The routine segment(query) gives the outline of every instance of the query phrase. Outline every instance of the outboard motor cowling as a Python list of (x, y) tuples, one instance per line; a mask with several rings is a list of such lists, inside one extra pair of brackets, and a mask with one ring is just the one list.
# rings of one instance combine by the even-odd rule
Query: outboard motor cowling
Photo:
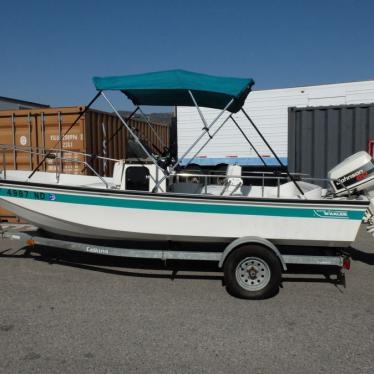
[(339, 196), (347, 195), (361, 191), (368, 191), (374, 188), (374, 161), (368, 153), (364, 151), (360, 151), (347, 158), (328, 172), (328, 176), (334, 193)]
[(367, 231), (374, 236), (374, 161), (368, 153), (364, 151), (360, 151), (347, 158), (331, 170), (328, 175), (333, 192), (338, 196), (344, 196), (361, 193), (365, 195), (370, 201), (370, 203), (364, 219), (368, 224)]

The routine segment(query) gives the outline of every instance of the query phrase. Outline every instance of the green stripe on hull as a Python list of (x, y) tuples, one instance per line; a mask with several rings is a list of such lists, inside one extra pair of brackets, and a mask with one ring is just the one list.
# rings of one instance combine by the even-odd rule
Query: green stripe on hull
[(43, 201), (48, 201), (52, 204), (57, 202), (74, 204), (104, 206), (113, 207), (150, 210), (167, 211), (205, 213), (241, 215), (275, 216), (284, 217), (318, 218), (331, 219), (341, 219), (362, 220), (365, 210), (352, 210), (329, 208), (302, 208), (241, 205), (233, 205), (214, 203), (207, 203), (163, 201), (131, 199), (125, 198), (110, 198), (102, 196), (91, 196), (57, 193), (47, 193), (9, 188), (0, 188), (0, 196)]

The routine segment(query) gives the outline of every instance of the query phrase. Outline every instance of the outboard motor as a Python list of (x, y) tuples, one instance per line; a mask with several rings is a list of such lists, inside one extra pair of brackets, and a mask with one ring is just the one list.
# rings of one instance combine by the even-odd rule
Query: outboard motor
[(368, 153), (364, 151), (360, 151), (347, 158), (328, 172), (328, 177), (333, 191), (336, 196), (342, 196), (362, 194), (366, 196), (370, 200), (370, 204), (366, 216), (369, 225), (367, 229), (374, 235), (374, 161)]
[(366, 192), (374, 188), (374, 161), (368, 153), (364, 151), (360, 151), (347, 158), (328, 172), (328, 176), (334, 193), (338, 196), (356, 194), (360, 191)]

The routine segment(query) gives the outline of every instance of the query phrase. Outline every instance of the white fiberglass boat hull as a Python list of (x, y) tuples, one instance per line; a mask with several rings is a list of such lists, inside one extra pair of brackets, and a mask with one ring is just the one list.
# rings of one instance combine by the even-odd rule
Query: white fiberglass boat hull
[(80, 188), (61, 187), (4, 181), (0, 183), (0, 205), (12, 211), (29, 222), (50, 232), (71, 237), (124, 240), (161, 240), (186, 241), (227, 242), (239, 237), (254, 236), (265, 238), (279, 244), (346, 246), (355, 240), (360, 224), (369, 202), (365, 201), (324, 200), (316, 201), (299, 200), (226, 198), (182, 195), (118, 192), (107, 190), (92, 190)]

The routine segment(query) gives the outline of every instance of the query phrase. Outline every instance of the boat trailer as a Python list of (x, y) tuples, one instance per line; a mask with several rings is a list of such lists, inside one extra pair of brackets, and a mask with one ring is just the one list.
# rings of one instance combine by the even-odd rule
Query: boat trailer
[[(57, 239), (47, 236), (35, 226), (28, 224), (0, 224), (0, 238), (4, 240), (11, 240), (18, 241), (30, 248), (37, 246), (53, 247), (78, 252), (106, 256), (112, 256), (124, 258), (151, 259), (158, 259), (163, 261), (172, 260), (207, 261), (218, 263), (218, 268), (223, 269), (225, 276), (225, 284), (233, 276), (232, 259), (243, 250), (250, 250), (250, 246), (255, 246), (254, 250), (260, 251), (252, 256), (259, 268), (252, 266), (253, 272), (248, 274), (246, 282), (259, 279), (258, 283), (262, 282), (260, 270), (264, 271), (266, 279), (266, 264), (275, 259), (279, 272), (279, 282), (281, 282), (280, 275), (288, 271), (288, 265), (306, 265), (325, 266), (335, 269), (336, 279), (332, 283), (346, 286), (344, 270), (350, 269), (350, 258), (345, 252), (336, 252), (326, 255), (319, 255), (309, 254), (305, 255), (295, 254), (284, 254), (272, 243), (266, 239), (257, 237), (245, 237), (234, 240), (226, 246), (223, 251), (210, 251), (155, 249), (124, 248)], [(270, 261), (263, 261), (261, 251), (265, 254), (271, 255)], [(263, 293), (254, 293), (253, 299), (263, 298)], [(260, 274), (258, 276), (256, 268)], [(243, 273), (238, 275), (243, 277)], [(233, 293), (238, 296), (236, 292)]]

